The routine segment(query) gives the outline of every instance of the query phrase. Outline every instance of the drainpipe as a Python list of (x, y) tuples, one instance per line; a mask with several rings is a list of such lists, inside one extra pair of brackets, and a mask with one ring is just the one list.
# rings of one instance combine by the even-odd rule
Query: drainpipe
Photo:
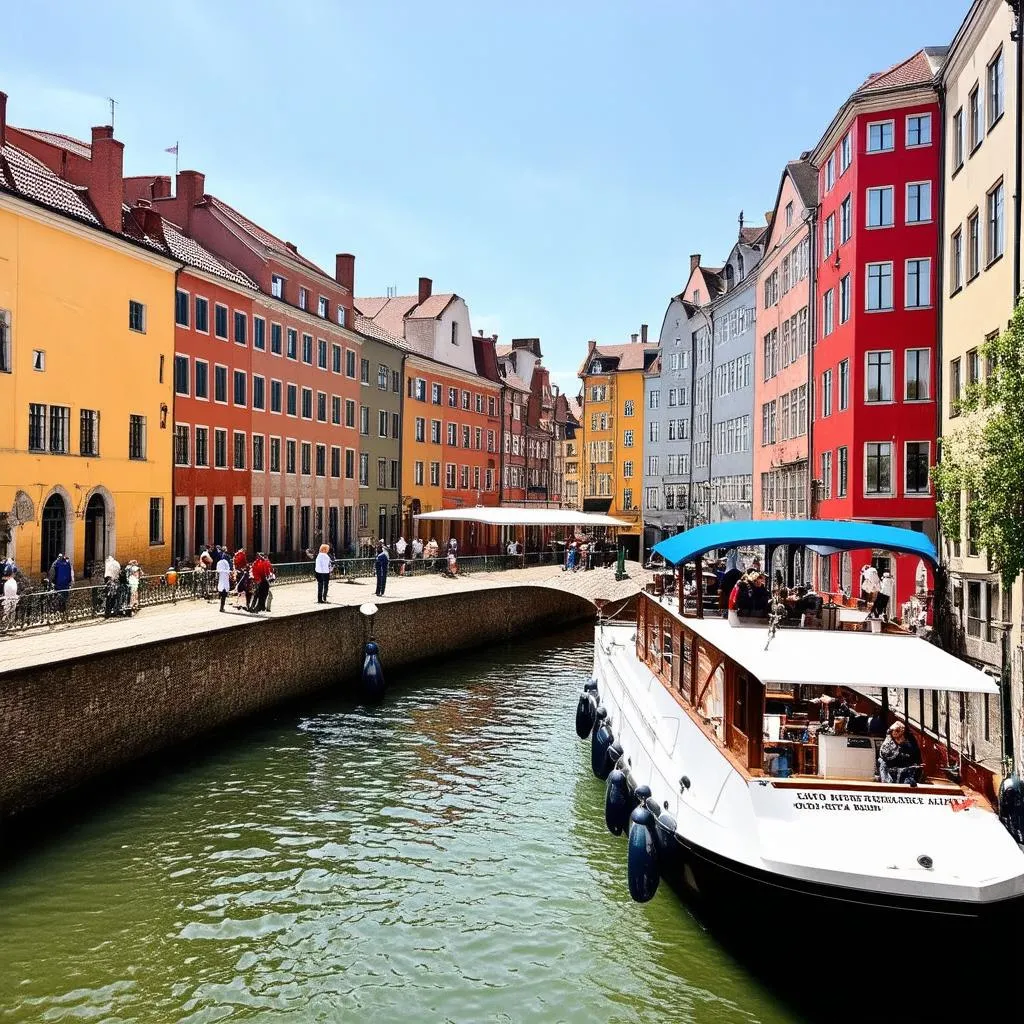
[(714, 315), (704, 312), (710, 337), (711, 351), (711, 366), (709, 377), (709, 454), (708, 482), (709, 486), (708, 497), (708, 522), (711, 523), (711, 508), (713, 500), (713, 465), (714, 455), (713, 451), (714, 429), (713, 411), (714, 407), (714, 378), (715, 358)]
[[(944, 352), (942, 339), (945, 299), (944, 263), (945, 259), (945, 221), (944, 200), (946, 188), (946, 169), (947, 134), (944, 129), (939, 136), (939, 165), (937, 230), (938, 236), (936, 269), (936, 308), (935, 379), (936, 383), (935, 390), (935, 464), (941, 462), (942, 413)], [(945, 86), (940, 82), (937, 88), (939, 109), (939, 123), (944, 126), (947, 109)], [(936, 542), (941, 552), (940, 524), (936, 513)]]
[(1015, 174), (1013, 260), (1013, 298), (1015, 307), (1021, 293), (1021, 256), (1022, 194), (1022, 130), (1024, 130), (1024, 70), (1024, 45), (1022, 45), (1022, 0), (1007, 0), (1015, 16), (1015, 23), (1010, 38), (1015, 42), (1016, 72), (1015, 151)]
[[(691, 456), (688, 473), (689, 480), (687, 488), (688, 501), (687, 517), (691, 529), (694, 525), (694, 497), (693, 490), (694, 478), (695, 444), (694, 431), (695, 421), (696, 345), (695, 332), (690, 331), (691, 343), (690, 384), (689, 388), (690, 408), (690, 424), (689, 435)], [(687, 315), (687, 325), (689, 328), (689, 315)]]

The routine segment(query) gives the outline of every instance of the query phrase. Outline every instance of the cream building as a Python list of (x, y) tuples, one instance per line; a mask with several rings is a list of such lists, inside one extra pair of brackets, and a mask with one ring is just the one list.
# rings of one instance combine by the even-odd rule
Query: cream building
[[(942, 365), (941, 435), (947, 436), (965, 428), (967, 418), (958, 411), (962, 390), (987, 372), (979, 351), (987, 339), (1005, 328), (1013, 308), (1014, 286), (1013, 194), (1015, 190), (1016, 54), (1011, 35), (1015, 18), (1006, 0), (975, 0), (953, 41), (942, 74), (946, 136), (942, 233), (945, 266), (940, 346)], [(1014, 745), (1018, 768), (1022, 765), (1021, 707), (1023, 589), (1019, 578), (1011, 592), (1005, 592), (964, 519), (960, 542), (942, 541), (943, 553), (949, 567), (953, 602), (965, 630), (968, 656), (995, 674), (1001, 667), (1001, 622), (1012, 622), (1011, 647), (1013, 686)], [(977, 697), (968, 714), (979, 761), (998, 762), (1001, 738), (999, 697)], [(924, 724), (932, 728), (931, 715)]]

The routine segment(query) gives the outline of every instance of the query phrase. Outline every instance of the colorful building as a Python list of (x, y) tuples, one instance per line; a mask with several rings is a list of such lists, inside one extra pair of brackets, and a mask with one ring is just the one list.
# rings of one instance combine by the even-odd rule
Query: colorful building
[(814, 414), (810, 339), (814, 337), (814, 228), (817, 209), (817, 173), (805, 152), (799, 160), (789, 162), (783, 172), (769, 224), (764, 257), (758, 269), (756, 316), (757, 343), (754, 350), (754, 393), (753, 498), (754, 518), (806, 518), (810, 499), (808, 465), (810, 425)]
[[(818, 326), (812, 369), (817, 395), (812, 451), (821, 482), (815, 512), (816, 517), (864, 519), (923, 531), (935, 537), (935, 501), (929, 474), (936, 447), (937, 233), (941, 126), (934, 81), (946, 48), (927, 48), (882, 73), (871, 75), (850, 97), (831, 122), (810, 158), (819, 171), (816, 279)], [(873, 561), (880, 572), (892, 571), (900, 604), (920, 586), (918, 560), (863, 551), (821, 559), (818, 580), (820, 588), (858, 590), (860, 566)]]
[[(250, 551), (265, 548), (287, 560), (327, 541), (338, 551), (354, 550), (356, 509), (360, 492), (357, 471), (369, 470), (359, 463), (359, 418), (352, 413), (362, 402), (370, 365), (362, 354), (362, 337), (351, 328), (354, 257), (339, 253), (332, 278), (290, 244), (261, 227), (222, 200), (206, 192), (204, 174), (189, 169), (178, 173), (173, 194), (168, 176), (144, 176), (125, 179), (127, 198), (147, 204), (227, 267), (239, 271), (255, 285), (255, 292), (235, 288), (216, 299), (180, 288), (179, 315), (189, 310), (194, 322), (179, 325), (182, 344), (192, 345), (190, 358), (209, 358), (213, 404), (222, 408), (213, 415), (222, 425), (213, 428), (211, 466), (184, 467), (175, 501), (175, 551), (191, 555), (200, 543), (216, 542), (222, 527), (226, 543)], [(182, 429), (195, 410), (182, 394)], [(197, 325), (196, 297), (205, 298), (205, 318)]]
[(127, 224), (121, 183), (123, 148), (110, 127), (94, 127), (90, 142), (16, 129), (6, 123), (6, 95), (0, 94), (0, 447), (3, 451), (0, 479), (0, 545), (30, 577), (45, 574), (59, 552), (69, 555), (78, 578), (101, 577), (103, 558), (112, 553), (123, 563), (133, 558), (152, 571), (165, 570), (170, 558), (168, 519), (171, 499), (173, 312), (175, 271), (181, 266), (144, 227)]
[(496, 350), (498, 362), (498, 369), (502, 384), (501, 423), (501, 471), (500, 504), (518, 505), (527, 502), (527, 418), (530, 394), (530, 385), (517, 371), (516, 358), (512, 346), (498, 346)]
[[(402, 532), (407, 539), (420, 535), (425, 541), (434, 527), (421, 529), (412, 517), (421, 513), (449, 508), (498, 504), (501, 388), (493, 339), (473, 338), (466, 301), (452, 293), (433, 294), (430, 278), (420, 278), (417, 295), (355, 298), (356, 312), (407, 346), (404, 363), (403, 408), (401, 420)], [(450, 525), (439, 523), (433, 535), (441, 542), (446, 531), (458, 539), (461, 553), (472, 554), (498, 546), (498, 532), (462, 522)]]
[(563, 455), (563, 507), (582, 510), (582, 504), (579, 469), (581, 458), (580, 446), (582, 438), (581, 418), (582, 414), (580, 401), (562, 394), (559, 398), (556, 407), (556, 418), (564, 418), (564, 432), (562, 445)]
[(588, 352), (578, 372), (583, 384), (581, 457), (579, 470), (582, 486), (582, 511), (608, 514), (629, 524), (618, 531), (619, 543), (631, 559), (640, 559), (643, 528), (641, 509), (643, 483), (645, 371), (657, 356), (658, 347), (637, 341), (634, 334), (632, 344), (599, 346), (595, 340), (588, 341)]

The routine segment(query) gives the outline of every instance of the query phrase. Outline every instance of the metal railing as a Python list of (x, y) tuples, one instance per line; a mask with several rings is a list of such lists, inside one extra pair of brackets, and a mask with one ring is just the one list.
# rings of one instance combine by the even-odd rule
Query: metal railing
[[(142, 577), (134, 594), (125, 586), (87, 585), (60, 591), (46, 585), (20, 593), (14, 603), (0, 597), (0, 636), (15, 634), (30, 629), (98, 619), (130, 616), (147, 607), (196, 600), (214, 600), (217, 596), (217, 574), (213, 569), (200, 571), (188, 570)], [(518, 555), (502, 554), (459, 556), (455, 570), (458, 576), (496, 572), (541, 565), (555, 567), (562, 564), (561, 556), (549, 550)], [(389, 576), (449, 575), (446, 554), (433, 558), (391, 558)], [(332, 579), (373, 579), (376, 573), (375, 559), (355, 557), (334, 559)], [(274, 564), (274, 586), (314, 581), (313, 561), (305, 561)]]

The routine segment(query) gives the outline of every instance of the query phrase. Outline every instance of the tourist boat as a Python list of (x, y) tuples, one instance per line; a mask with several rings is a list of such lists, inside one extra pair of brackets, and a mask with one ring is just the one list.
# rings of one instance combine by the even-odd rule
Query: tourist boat
[[(595, 639), (594, 676), (580, 700), (576, 731), (590, 734), (594, 773), (607, 778), (606, 813), (610, 830), (629, 833), (628, 876), (634, 899), (650, 899), (661, 875), (695, 899), (705, 916), (744, 925), (765, 948), (795, 926), (807, 934), (808, 949), (868, 933), (901, 958), (906, 944), (926, 943), (931, 926), (976, 927), (1024, 913), (1024, 851), (996, 813), (997, 777), (955, 751), (948, 739), (920, 725), (947, 692), (994, 694), (999, 690), (987, 675), (895, 625), (869, 632), (863, 613), (826, 606), (817, 620), (790, 629), (777, 617), (745, 620), (702, 611), (702, 559), (708, 552), (764, 545), (766, 567), (776, 544), (801, 545), (831, 552), (880, 549), (937, 562), (933, 544), (922, 533), (850, 521), (712, 523), (661, 542), (653, 549), (678, 570), (693, 561), (698, 595), (693, 613), (667, 593), (641, 593), (635, 622), (598, 621)], [(878, 749), (889, 725), (902, 720), (920, 748), (921, 765), (896, 784), (878, 779)], [(881, 922), (895, 912), (913, 912), (897, 921)]]

